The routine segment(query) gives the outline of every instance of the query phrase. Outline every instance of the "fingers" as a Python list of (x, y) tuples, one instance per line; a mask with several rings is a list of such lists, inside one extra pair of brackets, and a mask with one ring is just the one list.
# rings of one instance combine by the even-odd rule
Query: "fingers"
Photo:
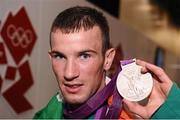
[(146, 62), (138, 59), (136, 62), (138, 65), (142, 66), (142, 72), (148, 72), (148, 71), (156, 75), (161, 82), (168, 82), (170, 85), (172, 82), (170, 79), (165, 73), (163, 69), (157, 66)]
[[(154, 100), (152, 101), (159, 104), (162, 103), (163, 103), (166, 98), (166, 96), (161, 88), (160, 83), (158, 81), (154, 80), (153, 81), (153, 88), (149, 97), (150, 100)], [(156, 100), (158, 101), (155, 101)]]
[(167, 75), (162, 68), (159, 67), (149, 63), (141, 60), (137, 60), (136, 63), (141, 66), (142, 66), (142, 71), (145, 72), (150, 72), (153, 76), (154, 79), (160, 83), (161, 84), (159, 84), (161, 88), (166, 95), (168, 95), (171, 87), (172, 87), (173, 83), (172, 81)]
[(145, 72), (143, 73), (148, 72), (148, 69), (144, 66), (146, 66), (146, 62), (138, 59), (136, 59), (136, 64), (142, 66), (142, 72)]
[(150, 71), (157, 75), (159, 77), (162, 75), (163, 71), (160, 67), (154, 65), (144, 61), (137, 59), (136, 63), (141, 66), (143, 67), (143, 71), (146, 72)]

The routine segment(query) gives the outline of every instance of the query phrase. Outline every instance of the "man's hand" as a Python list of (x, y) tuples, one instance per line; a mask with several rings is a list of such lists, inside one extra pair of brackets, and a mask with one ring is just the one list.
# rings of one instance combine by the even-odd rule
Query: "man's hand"
[(132, 102), (124, 99), (124, 101), (123, 99), (125, 109), (131, 113), (133, 115), (137, 116), (141, 118), (150, 118), (155, 111), (163, 104), (166, 99), (173, 84), (173, 83), (164, 71), (164, 70), (159, 67), (158, 67), (154, 65), (141, 60), (137, 60), (136, 63), (141, 66), (142, 66), (142, 70), (140, 71), (143, 73), (150, 72), (152, 74), (153, 78), (153, 88), (151, 93), (147, 99), (147, 103), (144, 105), (142, 105), (136, 102)]

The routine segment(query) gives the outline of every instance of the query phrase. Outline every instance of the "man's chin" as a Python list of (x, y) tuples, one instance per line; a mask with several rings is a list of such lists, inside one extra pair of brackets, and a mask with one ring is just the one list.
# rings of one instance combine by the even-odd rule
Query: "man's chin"
[(86, 101), (82, 99), (76, 99), (72, 98), (74, 99), (65, 99), (65, 102), (72, 105), (79, 105), (84, 103)]

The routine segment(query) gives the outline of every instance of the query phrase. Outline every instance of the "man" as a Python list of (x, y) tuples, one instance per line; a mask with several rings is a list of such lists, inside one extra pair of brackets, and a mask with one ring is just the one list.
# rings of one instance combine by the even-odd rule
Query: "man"
[[(106, 18), (99, 12), (94, 9), (87, 7), (77, 7), (79, 6), (67, 9), (58, 15), (54, 21), (51, 28), (50, 37), (50, 43), (51, 49), (49, 52), (50, 58), (52, 63), (52, 67), (58, 82), (61, 94), (60, 92), (52, 98), (46, 107), (37, 113), (33, 118), (57, 118), (74, 118), (78, 119), (82, 118), (89, 119), (95, 118), (96, 119), (104, 118), (105, 119), (130, 118), (129, 114), (126, 112), (122, 106), (122, 100), (121, 96), (117, 92), (115, 82), (117, 76), (118, 70), (117, 72), (109, 83), (106, 86), (106, 72), (110, 67), (114, 58), (115, 52), (114, 48), (110, 48), (109, 31), (109, 27)], [(146, 109), (142, 112), (135, 113), (140, 116), (149, 118), (160, 106), (166, 98), (164, 97), (161, 89), (156, 89), (159, 87), (157, 83), (154, 91), (156, 95), (158, 101), (151, 101), (157, 104), (152, 106), (148, 104), (151, 108), (149, 113)], [(128, 103), (125, 99), (124, 101), (128, 107), (130, 111), (134, 107), (134, 103)], [(146, 68), (141, 62), (140, 65), (144, 66)], [(141, 106), (136, 109), (138, 110)]]
[[(110, 48), (109, 33), (109, 29), (107, 21), (103, 15), (95, 10), (90, 8), (84, 7), (74, 7), (64, 11), (58, 15), (54, 22), (52, 26), (50, 38), (51, 51), (49, 52), (50, 58), (52, 62), (52, 66), (57, 79), (62, 96), (63, 102), (60, 107), (64, 107), (59, 111), (63, 113), (57, 113), (59, 118), (72, 118), (70, 117), (64, 116), (64, 109), (65, 107), (67, 112), (69, 109), (72, 111), (76, 109), (87, 101), (87, 100), (100, 91), (106, 86), (105, 80), (106, 76), (106, 72), (110, 67), (114, 57), (115, 53), (114, 48)], [(90, 113), (87, 115), (81, 117), (85, 118), (94, 117), (94, 112), (97, 110), (92, 110), (93, 113)], [(104, 106), (102, 102), (100, 108)], [(52, 116), (45, 116), (50, 118), (54, 116)]]

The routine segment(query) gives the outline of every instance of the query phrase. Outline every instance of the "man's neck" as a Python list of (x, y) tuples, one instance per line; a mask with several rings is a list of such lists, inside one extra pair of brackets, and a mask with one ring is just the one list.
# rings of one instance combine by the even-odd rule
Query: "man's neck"
[(82, 105), (83, 104), (68, 104), (67, 102), (66, 106), (68, 110), (69, 109), (71, 111), (73, 111)]

